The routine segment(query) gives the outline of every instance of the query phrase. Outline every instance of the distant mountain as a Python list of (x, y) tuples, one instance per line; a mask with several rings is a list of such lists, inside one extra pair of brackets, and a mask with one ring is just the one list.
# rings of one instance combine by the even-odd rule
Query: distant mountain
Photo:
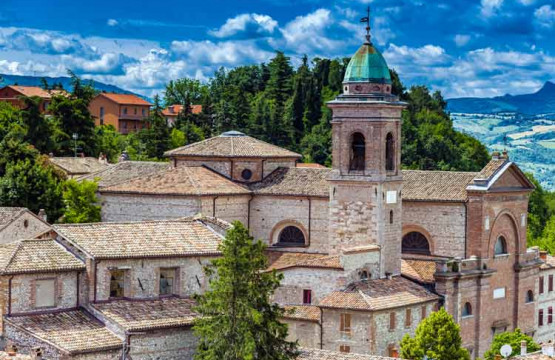
[[(0, 74), (0, 87), (2, 87), (15, 84), (25, 86), (41, 86), (41, 80), (42, 76), (24, 76), (16, 75)], [(107, 84), (93, 80), (91, 80), (94, 88), (99, 91), (127, 94), (134, 94), (148, 100), (147, 98), (141, 95), (128, 91), (116, 86)], [(72, 89), (70, 77), (44, 77), (50, 85), (61, 83), (64, 89), (68, 90)], [(90, 80), (83, 80), (86, 82)]]
[(456, 98), (447, 100), (447, 110), (453, 113), (480, 114), (490, 114), (502, 112), (516, 112), (526, 115), (555, 114), (555, 84), (548, 81), (544, 85), (540, 90), (532, 94), (516, 95), (514, 96), (509, 94), (502, 96), (490, 98)]

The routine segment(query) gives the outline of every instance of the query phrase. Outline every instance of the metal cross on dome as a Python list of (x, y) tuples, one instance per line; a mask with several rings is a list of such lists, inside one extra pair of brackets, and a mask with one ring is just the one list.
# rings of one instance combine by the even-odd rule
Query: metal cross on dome
[(367, 16), (362, 18), (361, 18), (360, 22), (362, 23), (366, 23), (367, 24), (366, 29), (367, 34), (366, 35), (366, 39), (367, 43), (371, 43), (371, 39), (370, 30), (371, 30), (370, 25), (370, 6), (368, 6), (367, 11)]

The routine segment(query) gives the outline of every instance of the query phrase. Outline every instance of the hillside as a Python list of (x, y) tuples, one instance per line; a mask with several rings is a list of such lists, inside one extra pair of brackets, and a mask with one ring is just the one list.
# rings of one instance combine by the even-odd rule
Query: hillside
[[(45, 78), (49, 85), (61, 83), (66, 90), (71, 90), (71, 79), (68, 77), (57, 77), (27, 76), (3, 74), (0, 74), (0, 87), (17, 84), (17, 85), (28, 86), (41, 86), (41, 79)], [(116, 86), (92, 80), (91, 80), (94, 88), (99, 91), (120, 93), (127, 94), (134, 94), (146, 99), (144, 96), (128, 91)]]
[(453, 113), (492, 114), (503, 112), (515, 112), (526, 115), (551, 114), (555, 114), (555, 83), (547, 81), (541, 89), (534, 93), (514, 96), (509, 94), (502, 96), (490, 98), (456, 98), (447, 100), (448, 103), (447, 110)]

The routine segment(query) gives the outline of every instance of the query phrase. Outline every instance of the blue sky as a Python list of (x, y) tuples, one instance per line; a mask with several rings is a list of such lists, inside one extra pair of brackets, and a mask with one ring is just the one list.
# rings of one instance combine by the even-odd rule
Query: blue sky
[(396, 68), (406, 84), (424, 84), (441, 91), (448, 97), (516, 94), (536, 91), (546, 80), (555, 80), (555, 0), (230, 0), (166, 0), (162, 1), (120, 0), (71, 1), (65, 0), (3, 0), (0, 4), (0, 73), (45, 76), (64, 75), (68, 67), (82, 76), (109, 83), (150, 96), (161, 91), (167, 81), (185, 76), (206, 80), (219, 68), (269, 61), (275, 50), (283, 50), (296, 65), (303, 56), (337, 57), (350, 56), (363, 41), (364, 27), (358, 22), (368, 4), (372, 7), (373, 40), (386, 58), (390, 67)]

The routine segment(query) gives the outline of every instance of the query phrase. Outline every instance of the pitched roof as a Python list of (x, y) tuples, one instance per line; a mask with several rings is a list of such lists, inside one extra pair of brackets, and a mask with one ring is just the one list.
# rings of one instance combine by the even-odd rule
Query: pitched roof
[(481, 171), (477, 174), (475, 178), (478, 179), (488, 180), (489, 179), (504, 165), (508, 162), (508, 158), (492, 158)]
[(298, 163), (297, 162), (296, 167), (301, 168), (318, 168), (320, 169), (325, 168), (327, 167), (317, 163)]
[(20, 93), (24, 96), (30, 97), (35, 96), (45, 99), (50, 99), (53, 94), (60, 93), (60, 90), (44, 90), (43, 88), (36, 86), (28, 86), (12, 85), (8, 85), (8, 87)]
[(16, 219), (24, 212), (28, 211), (28, 209), (23, 207), (0, 207), (0, 228), (4, 227), (4, 226), (9, 224)]
[(347, 353), (325, 350), (301, 348), (298, 356), (295, 360), (399, 360), (399, 358), (395, 359), (393, 358), (374, 355), (362, 354), (351, 353)]
[(327, 178), (331, 170), (326, 168), (290, 168), (282, 167), (277, 169), (260, 182), (254, 183), (250, 185), (250, 189), (256, 194), (265, 195), (282, 195), (305, 196), (329, 197), (329, 186)]
[(321, 312), (318, 306), (310, 305), (299, 305), (295, 306), (284, 306), (285, 312), (283, 318), (297, 320), (305, 320), (315, 322), (319, 322), (320, 318)]
[(98, 158), (90, 157), (49, 157), (49, 162), (58, 167), (70, 175), (78, 174), (80, 175), (98, 171), (107, 168), (109, 165), (98, 160)]
[(36, 314), (21, 316), (13, 316), (4, 320), (30, 333), (41, 340), (47, 341), (72, 354), (95, 352), (122, 348), (122, 340), (109, 330), (99, 321), (95, 319), (88, 313), (83, 310), (73, 310), (69, 311)]
[(85, 264), (64, 248), (62, 245), (51, 239), (34, 239), (32, 240), (23, 240), (17, 243), (13, 243), (4, 245), (0, 245), (0, 273), (5, 274), (18, 274), (44, 272), (69, 271), (79, 271), (85, 269)]
[(90, 304), (105, 317), (116, 323), (127, 331), (140, 331), (176, 327), (191, 326), (196, 316), (192, 309), (195, 304), (194, 299), (171, 297), (167, 298), (140, 301), (124, 300), (112, 301), (104, 303)]
[(320, 301), (319, 307), (339, 308), (359, 310), (377, 311), (428, 302), (437, 300), (438, 296), (432, 293), (422, 286), (400, 276), (396, 276), (390, 279), (378, 279), (358, 282), (351, 284), (343, 291), (335, 291), (329, 294)]
[(201, 256), (220, 255), (218, 247), (223, 237), (214, 227), (219, 225), (213, 222), (205, 221), (201, 218), (185, 218), (176, 220), (112, 223), (112, 222), (84, 224), (64, 224), (56, 225), (52, 228), (61, 236), (91, 257), (106, 259), (129, 258), (162, 257)]
[(547, 253), (545, 261), (544, 259), (543, 261), (542, 259), (543, 263), (540, 267), (541, 270), (545, 270), (554, 269), (555, 267), (555, 257), (548, 254)]
[(436, 270), (436, 263), (432, 260), (422, 260), (406, 259), (402, 259), (401, 266), (401, 272), (403, 276), (410, 278), (421, 283), (430, 284), (435, 283), (434, 275)]
[(515, 163), (511, 162), (506, 154), (500, 155), (498, 154), (493, 156), (492, 160), (475, 176), (472, 182), (468, 185), (467, 190), (484, 191), (488, 190), (500, 179), (502, 175), (509, 171), (517, 178), (519, 179), (519, 185), (514, 189), (519, 190), (525, 189), (528, 190), (533, 190), (535, 187), (522, 171)]
[(135, 194), (158, 195), (194, 196), (211, 195), (247, 195), (251, 193), (248, 189), (234, 182), (203, 166), (191, 167), (181, 166), (176, 168), (171, 168), (167, 170), (149, 174), (145, 176), (114, 185), (103, 188), (101, 192), (106, 193)]
[(231, 131), (212, 138), (165, 152), (165, 156), (186, 156), (209, 157), (225, 157), (236, 158), (240, 157), (257, 158), (282, 157), (287, 158), (301, 158), (301, 155), (280, 147), (265, 142), (235, 131)]
[(101, 93), (97, 96), (102, 96), (107, 98), (121, 105), (138, 105), (151, 106), (152, 104), (136, 95), (132, 94), (105, 93)]
[(112, 164), (105, 168), (85, 175), (78, 178), (78, 180), (93, 180), (98, 178), (98, 187), (101, 188), (112, 186), (136, 178), (142, 178), (151, 174), (163, 171), (168, 169), (170, 165), (166, 162), (133, 161), (123, 161), (115, 164)]
[(472, 172), (438, 171), (403, 170), (403, 182), (402, 199), (410, 201), (436, 201), (459, 202), (465, 202), (467, 198), (466, 186), (473, 180), (477, 173)]
[[(176, 116), (182, 111), (184, 106), (182, 105), (172, 105), (165, 108), (161, 113), (165, 116)], [(202, 105), (190, 105), (190, 109), (192, 114), (198, 114), (202, 112)]]
[(343, 268), (338, 255), (314, 254), (306, 253), (282, 252), (272, 263), (267, 269), (267, 271), (276, 270), (283, 270), (291, 268), (322, 268), (342, 270)]

